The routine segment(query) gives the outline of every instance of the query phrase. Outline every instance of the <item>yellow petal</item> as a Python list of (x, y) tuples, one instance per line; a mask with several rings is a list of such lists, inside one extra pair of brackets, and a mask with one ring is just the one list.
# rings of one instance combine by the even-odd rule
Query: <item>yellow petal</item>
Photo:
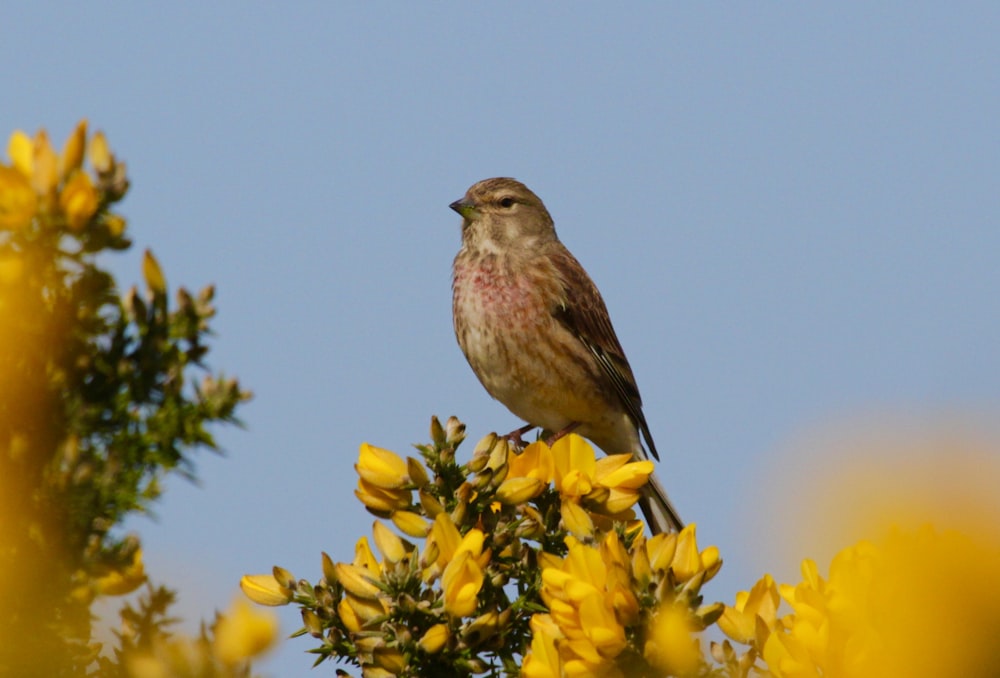
[(391, 451), (376, 447), (364, 442), (359, 448), (359, 459), (355, 468), (361, 478), (378, 487), (392, 490), (399, 489), (408, 484), (407, 465), (403, 459)]
[(469, 551), (461, 551), (446, 566), (442, 575), (442, 588), (444, 595), (444, 603), (446, 612), (453, 617), (463, 617), (472, 615), (475, 611), (478, 603), (478, 595), (483, 583), (483, 573)]
[(249, 599), (258, 604), (268, 606), (278, 606), (288, 604), (292, 599), (292, 592), (288, 589), (281, 586), (271, 574), (256, 574), (254, 575), (244, 575), (240, 581), (240, 586), (243, 592)]
[[(82, 172), (76, 172), (63, 188), (59, 196), (59, 203), (66, 217), (68, 227), (72, 230), (79, 232), (88, 224), (91, 218), (97, 210), (99, 201), (97, 192), (94, 187), (89, 176)], [(144, 273), (146, 265), (144, 259)], [(160, 274), (162, 280), (162, 272)]]
[(416, 538), (422, 538), (426, 537), (430, 529), (430, 524), (420, 515), (412, 511), (395, 510), (391, 516), (391, 520), (396, 527), (409, 536)]
[(7, 151), (15, 169), (23, 176), (28, 179), (32, 176), (33, 170), (33, 144), (29, 136), (21, 130), (16, 130), (11, 136), (8, 143)]
[(435, 654), (441, 650), (450, 638), (450, 631), (448, 625), (443, 623), (439, 623), (429, 628), (423, 635), (418, 642), (418, 646), (425, 652), (429, 654)]
[(113, 571), (97, 580), (98, 591), (105, 595), (122, 595), (132, 592), (144, 583), (146, 579), (141, 549), (137, 549), (133, 554), (131, 562), (122, 569)]
[(384, 559), (392, 563), (397, 563), (404, 559), (407, 554), (407, 550), (402, 539), (386, 527), (383, 523), (376, 521), (373, 525), (373, 534), (376, 546), (382, 554)]
[(537, 478), (527, 477), (509, 477), (497, 488), (496, 497), (501, 503), (509, 505), (515, 505), (523, 503), (539, 495), (547, 485), (543, 481)]
[(380, 589), (373, 582), (372, 572), (364, 568), (344, 563), (335, 563), (335, 570), (338, 582), (343, 586), (346, 591), (360, 598), (369, 599), (376, 599), (380, 593)]
[(37, 198), (27, 177), (19, 171), (0, 164), (0, 229), (16, 230), (29, 226), (37, 208)]
[(51, 145), (45, 130), (38, 130), (32, 144), (33, 156), (32, 175), (31, 173), (32, 187), (39, 196), (47, 196), (54, 192), (59, 182), (59, 159)]
[(395, 511), (408, 508), (411, 504), (412, 496), (409, 490), (387, 490), (374, 485), (359, 477), (358, 489), (355, 490), (355, 495), (366, 507), (380, 515), (389, 514)]
[(378, 576), (382, 574), (381, 566), (371, 550), (367, 538), (363, 536), (356, 542), (355, 551), (355, 556), (353, 561), (353, 565), (373, 572)]
[(143, 257), (143, 275), (148, 288), (156, 295), (162, 295), (166, 293), (166, 281), (162, 269), (155, 257), (149, 249), (146, 249)]
[(87, 125), (87, 120), (85, 118), (79, 122), (74, 130), (67, 139), (60, 156), (60, 173), (63, 178), (67, 177), (74, 171), (81, 167), (86, 143)]
[(106, 138), (103, 132), (99, 131), (92, 138), (89, 145), (89, 150), (88, 157), (93, 168), (99, 173), (110, 171), (113, 161)]
[(586, 539), (592, 537), (594, 533), (594, 527), (593, 522), (589, 515), (576, 501), (567, 500), (562, 502), (561, 511), (562, 525), (572, 534), (581, 539)]

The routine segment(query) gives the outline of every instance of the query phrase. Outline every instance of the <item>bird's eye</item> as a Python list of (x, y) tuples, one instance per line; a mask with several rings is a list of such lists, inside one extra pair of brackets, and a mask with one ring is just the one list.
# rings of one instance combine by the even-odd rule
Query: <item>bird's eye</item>
[(510, 197), (502, 197), (498, 202), (499, 205), (504, 208), (511, 208), (515, 203), (514, 198)]

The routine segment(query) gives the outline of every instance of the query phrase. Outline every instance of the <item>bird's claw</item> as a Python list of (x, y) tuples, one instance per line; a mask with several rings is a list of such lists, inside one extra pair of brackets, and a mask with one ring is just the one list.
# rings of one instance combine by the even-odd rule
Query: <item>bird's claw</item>
[(523, 449), (526, 445), (525, 441), (523, 441), (522, 436), (529, 431), (537, 427), (531, 424), (528, 424), (511, 432), (502, 437), (517, 449)]

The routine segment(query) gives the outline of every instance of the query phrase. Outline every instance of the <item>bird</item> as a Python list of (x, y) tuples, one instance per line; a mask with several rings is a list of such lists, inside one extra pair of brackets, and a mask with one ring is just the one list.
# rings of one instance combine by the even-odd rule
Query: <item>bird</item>
[[(659, 459), (643, 409), (637, 383), (614, 329), (603, 298), (584, 268), (557, 237), (554, 221), (540, 198), (522, 183), (512, 178), (498, 177), (479, 181), (449, 207), (462, 217), (461, 246), (453, 262), (452, 281), (453, 322), (457, 341), (471, 368), (488, 393), (527, 425), (509, 434), (512, 440), (536, 427), (553, 434), (549, 443), (572, 431), (592, 441), (607, 454), (628, 453), (641, 460)], [(638, 502), (652, 534), (683, 530), (684, 524), (656, 476), (651, 475)]]

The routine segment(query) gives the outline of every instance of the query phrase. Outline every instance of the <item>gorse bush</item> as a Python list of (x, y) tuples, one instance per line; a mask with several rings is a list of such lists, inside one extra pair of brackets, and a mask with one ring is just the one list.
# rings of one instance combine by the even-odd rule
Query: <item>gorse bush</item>
[(128, 515), (145, 511), (160, 496), (162, 479), (171, 471), (194, 477), (193, 451), (216, 446), (208, 426), (214, 422), (233, 422), (238, 404), (250, 396), (234, 379), (210, 373), (205, 365), (214, 291), (209, 286), (194, 295), (179, 287), (171, 305), (164, 271), (149, 250), (143, 257), (144, 292), (133, 288), (121, 294), (112, 275), (101, 265), (101, 255), (131, 247), (126, 219), (115, 210), (129, 188), (125, 164), (114, 156), (102, 132), (88, 136), (86, 121), (80, 123), (57, 154), (43, 130), (31, 137), (19, 131), (11, 135), (7, 149), (10, 164), (0, 164), (0, 580), (0, 671), (9, 675), (73, 676), (96, 672), (114, 676), (126, 669), (126, 658), (167, 638), (167, 608), (174, 595), (166, 588), (151, 588), (135, 607), (126, 606), (117, 648), (103, 648), (92, 641), (90, 607), (96, 597), (129, 593), (146, 582), (140, 539), (117, 530)]

